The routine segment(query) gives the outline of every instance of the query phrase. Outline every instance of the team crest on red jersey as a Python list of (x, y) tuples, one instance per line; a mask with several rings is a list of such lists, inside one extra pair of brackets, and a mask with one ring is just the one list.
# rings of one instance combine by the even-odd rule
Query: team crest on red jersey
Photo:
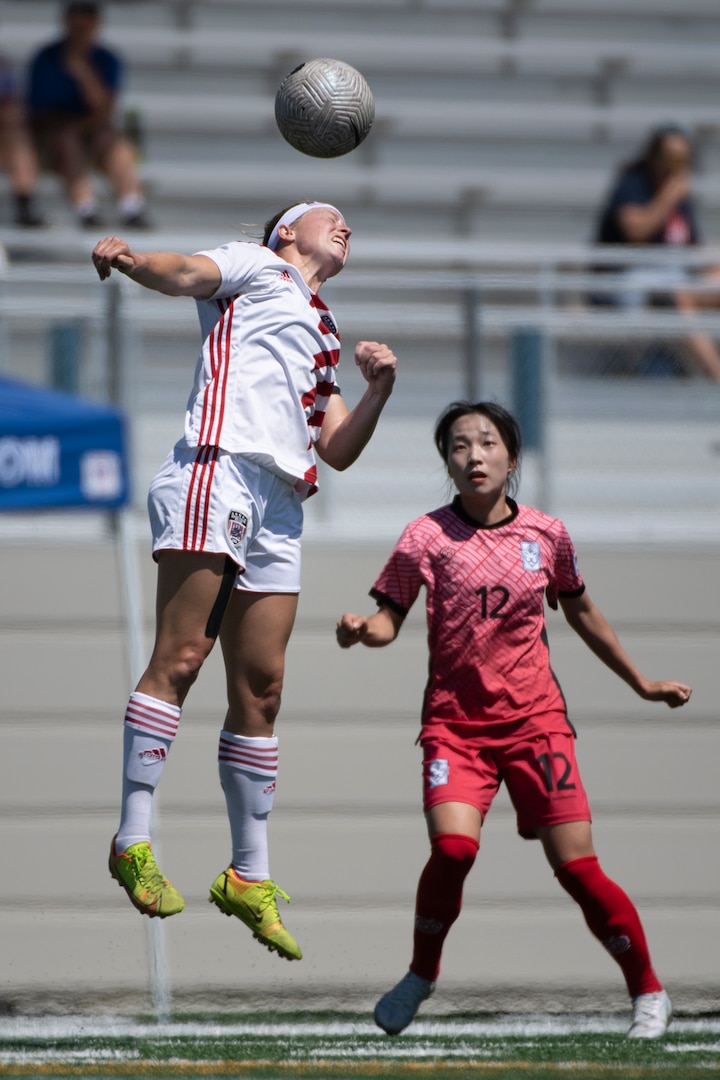
[(541, 569), (541, 553), (539, 541), (521, 541), (521, 553), (523, 568), (528, 571), (537, 571)]
[(239, 547), (245, 536), (248, 524), (248, 517), (242, 512), (233, 510), (228, 514), (227, 529), (228, 539), (233, 547)]

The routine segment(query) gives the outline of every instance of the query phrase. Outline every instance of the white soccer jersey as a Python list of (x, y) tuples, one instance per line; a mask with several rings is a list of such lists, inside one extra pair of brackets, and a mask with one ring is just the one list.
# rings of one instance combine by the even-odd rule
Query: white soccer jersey
[(314, 492), (317, 477), (313, 445), (318, 436), (330, 397), (335, 390), (335, 369), (339, 358), (340, 338), (331, 314), (320, 298), (309, 289), (298, 269), (267, 248), (250, 242), (234, 242), (200, 253), (215, 261), (223, 281), (211, 300), (196, 300), (203, 341), (186, 415), (184, 446), (210, 445), (248, 456), (293, 484), (301, 497)]

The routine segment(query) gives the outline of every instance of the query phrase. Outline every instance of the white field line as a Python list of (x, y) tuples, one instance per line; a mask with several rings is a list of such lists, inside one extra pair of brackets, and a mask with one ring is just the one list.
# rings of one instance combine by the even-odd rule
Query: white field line
[[(320, 1022), (235, 1022), (224, 1024), (213, 1022), (138, 1023), (129, 1018), (69, 1016), (62, 1017), (0, 1017), (0, 1039), (7, 1041), (15, 1039), (71, 1039), (85, 1041), (94, 1038), (172, 1039), (178, 1037), (221, 1040), (246, 1037), (290, 1038), (319, 1037), (331, 1039), (375, 1035), (379, 1041), (388, 1038), (372, 1023), (342, 1021)], [(528, 1016), (503, 1019), (476, 1021), (428, 1020), (415, 1022), (403, 1038), (484, 1038), (558, 1036), (588, 1034), (625, 1033), (628, 1021), (621, 1017), (575, 1016)], [(720, 1034), (720, 1019), (674, 1020), (671, 1031), (681, 1034)]]

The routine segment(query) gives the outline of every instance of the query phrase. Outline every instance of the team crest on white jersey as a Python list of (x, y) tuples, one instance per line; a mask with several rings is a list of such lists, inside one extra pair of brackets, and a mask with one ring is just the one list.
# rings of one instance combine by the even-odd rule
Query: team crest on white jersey
[(430, 789), (440, 786), (447, 785), (449, 780), (449, 761), (446, 759), (436, 759), (428, 763), (428, 781)]
[(541, 554), (539, 541), (521, 541), (521, 553), (523, 568), (528, 571), (537, 571), (541, 569)]
[(326, 312), (322, 312), (320, 315), (320, 319), (326, 327), (332, 334), (337, 335), (338, 329), (331, 316)]
[(233, 547), (239, 547), (245, 536), (248, 524), (248, 517), (242, 512), (233, 510), (228, 514), (227, 529), (228, 539)]

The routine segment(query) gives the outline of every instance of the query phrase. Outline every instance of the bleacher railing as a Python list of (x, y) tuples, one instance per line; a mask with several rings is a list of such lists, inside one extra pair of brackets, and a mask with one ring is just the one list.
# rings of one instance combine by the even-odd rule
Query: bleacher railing
[[(321, 493), (307, 505), (307, 536), (324, 539), (395, 536), (407, 519), (447, 498), (445, 476), (432, 444), (432, 421), (452, 398), (495, 398), (510, 407), (522, 422), (526, 446), (521, 498), (563, 518), (582, 542), (716, 544), (720, 535), (720, 384), (701, 374), (693, 357), (691, 334), (703, 334), (720, 343), (720, 313), (685, 315), (669, 306), (614, 307), (596, 302), (629, 291), (623, 268), (653, 265), (695, 272), (720, 264), (720, 250), (685, 251), (417, 243), (356, 243), (351, 265), (322, 293), (340, 322), (345, 348), (340, 384), (351, 405), (363, 388), (349, 360), (356, 339), (387, 340), (401, 362), (396, 390), (370, 447), (349, 473), (339, 477), (323, 469)], [(143, 514), (143, 494), (165, 451), (181, 433), (183, 410), (199, 345), (194, 304), (145, 291), (117, 275), (100, 284), (87, 261), (81, 266), (8, 264), (0, 277), (0, 367), (6, 374), (121, 403), (131, 420), (139, 507)], [(209, 241), (153, 236), (146, 245), (195, 250)], [(682, 287), (698, 296), (712, 294), (714, 288), (697, 275)]]

